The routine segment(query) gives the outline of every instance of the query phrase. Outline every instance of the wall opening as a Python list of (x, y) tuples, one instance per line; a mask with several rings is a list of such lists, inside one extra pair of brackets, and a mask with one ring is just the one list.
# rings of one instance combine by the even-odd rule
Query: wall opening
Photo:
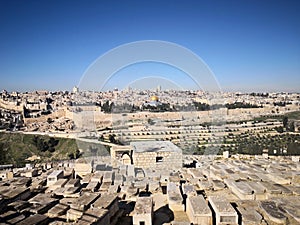
[(163, 157), (159, 156), (157, 156), (156, 159), (156, 163), (163, 162)]

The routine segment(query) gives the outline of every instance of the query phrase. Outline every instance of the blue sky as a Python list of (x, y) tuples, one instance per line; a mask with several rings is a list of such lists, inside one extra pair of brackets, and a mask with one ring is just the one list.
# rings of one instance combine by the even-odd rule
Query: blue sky
[[(71, 90), (73, 86), (78, 84), (82, 76), (91, 63), (110, 49), (129, 42), (144, 40), (162, 40), (176, 43), (189, 49), (201, 57), (214, 73), (220, 85), (223, 90), (254, 91), (300, 91), (300, 1), (281, 1), (277, 0), (265, 1), (176, 1), (92, 1), (43, 1), (18, 1), (0, 0), (0, 89), (23, 91), (40, 90)], [(144, 74), (159, 76), (159, 70), (156, 66), (153, 70), (149, 66), (144, 68)], [(176, 82), (177, 76), (168, 69), (161, 72), (167, 78)], [(121, 76), (118, 80), (109, 85), (118, 87), (127, 80), (126, 76)]]

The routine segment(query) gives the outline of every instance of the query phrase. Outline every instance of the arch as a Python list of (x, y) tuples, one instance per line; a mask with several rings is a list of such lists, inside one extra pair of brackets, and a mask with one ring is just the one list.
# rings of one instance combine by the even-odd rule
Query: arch
[(132, 160), (128, 153), (126, 152), (124, 152), (121, 157), (122, 163), (122, 164), (127, 165), (131, 165)]

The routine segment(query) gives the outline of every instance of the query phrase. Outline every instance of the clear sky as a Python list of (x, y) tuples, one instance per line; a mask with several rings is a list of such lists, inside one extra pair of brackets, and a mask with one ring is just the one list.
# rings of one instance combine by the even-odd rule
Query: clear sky
[[(222, 1), (186, 1), (180, 0), (164, 1), (160, 0), (142, 1), (92, 1), (25, 0), (0, 0), (0, 89), (21, 91), (40, 90), (70, 90), (79, 83), (81, 77), (90, 64), (100, 56), (111, 49), (125, 43), (142, 40), (161, 40), (173, 42), (183, 46), (194, 52), (202, 58), (214, 73), (222, 89), (227, 90), (252, 91), (300, 91), (300, 1), (268, 0)], [(148, 67), (146, 73), (152, 76), (157, 76), (159, 72), (157, 68), (153, 71)], [(177, 79), (171, 74), (165, 75), (171, 80)]]

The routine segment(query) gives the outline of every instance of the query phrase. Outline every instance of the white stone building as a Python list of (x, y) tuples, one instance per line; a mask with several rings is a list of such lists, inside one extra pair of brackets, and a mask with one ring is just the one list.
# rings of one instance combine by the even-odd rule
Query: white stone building
[(131, 142), (133, 163), (135, 167), (145, 168), (166, 169), (172, 169), (177, 170), (182, 168), (182, 150), (171, 142), (169, 141), (142, 141), (138, 142)]

